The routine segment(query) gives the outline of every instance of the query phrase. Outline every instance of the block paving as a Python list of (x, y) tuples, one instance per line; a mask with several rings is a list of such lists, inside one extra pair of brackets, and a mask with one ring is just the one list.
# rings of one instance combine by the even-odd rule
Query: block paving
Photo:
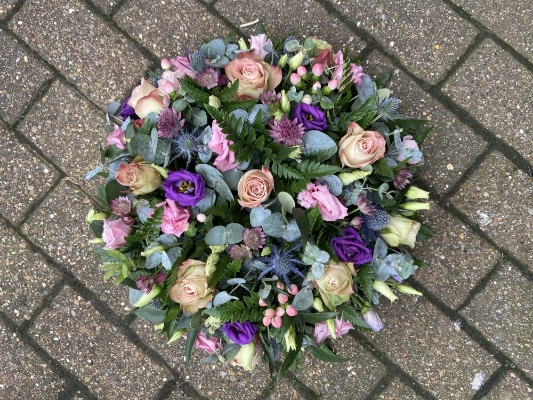
[[(532, 4), (525, 0), (494, 1), (468, 0), (409, 0), (394, 2), (323, 0), (267, 1), (217, 0), (0, 0), (0, 230), (0, 319), (2, 364), (0, 399), (333, 399), (378, 399), (533, 399), (533, 236), (533, 109), (533, 56)], [(342, 364), (327, 364), (305, 353), (296, 367), (275, 386), (264, 364), (251, 374), (224, 364), (201, 364), (202, 355), (195, 352), (189, 368), (184, 361), (184, 342), (169, 344), (155, 332), (151, 323), (132, 316), (126, 289), (103, 281), (84, 221), (97, 185), (82, 178), (99, 163), (98, 146), (104, 142), (103, 120), (108, 101), (121, 101), (150, 69), (157, 68), (160, 57), (171, 57), (198, 46), (203, 39), (232, 34), (237, 37), (252, 34), (256, 26), (240, 26), (260, 18), (268, 31), (279, 37), (294, 31), (316, 35), (362, 59), (366, 72), (373, 76), (394, 70), (390, 88), (402, 100), (400, 112), (428, 120), (435, 127), (424, 146), (426, 161), (415, 183), (431, 192), (432, 209), (421, 214), (438, 235), (418, 245), (413, 254), (430, 265), (417, 271), (409, 283), (424, 294), (423, 298), (402, 296), (394, 303), (384, 301), (379, 312), (386, 327), (381, 334), (353, 332), (334, 343), (337, 351), (351, 359)]]

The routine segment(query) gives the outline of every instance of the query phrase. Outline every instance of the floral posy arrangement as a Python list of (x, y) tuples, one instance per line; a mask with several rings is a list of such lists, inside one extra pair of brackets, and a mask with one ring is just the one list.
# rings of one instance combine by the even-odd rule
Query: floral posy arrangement
[(397, 113), (399, 101), (385, 87), (392, 73), (372, 80), (358, 63), (319, 38), (289, 36), (276, 42), (263, 32), (234, 44), (229, 38), (211, 40), (193, 52), (161, 62), (162, 74), (150, 73), (123, 103), (113, 103), (107, 109), (108, 146), (102, 150), (102, 165), (87, 175), (105, 177), (98, 194), (99, 210), (90, 210), (86, 221), (96, 237), (106, 279), (129, 286), (133, 313), (154, 322), (170, 343), (184, 337), (187, 362), (196, 347), (209, 353), (206, 361), (230, 362), (251, 370), (264, 358), (273, 373), (276, 359), (281, 356), (278, 378), (293, 364), (303, 350), (328, 362), (345, 360), (331, 350), (331, 341), (352, 329), (380, 330), (384, 327), (377, 313), (381, 294), (394, 302), (397, 293), (421, 294), (402, 282), (421, 264), (408, 251), (419, 240), (431, 236), (431, 230), (419, 221), (416, 211), (429, 208), (428, 193), (411, 185), (410, 180), (423, 159), (419, 146), (430, 129), (422, 129), (423, 122)]

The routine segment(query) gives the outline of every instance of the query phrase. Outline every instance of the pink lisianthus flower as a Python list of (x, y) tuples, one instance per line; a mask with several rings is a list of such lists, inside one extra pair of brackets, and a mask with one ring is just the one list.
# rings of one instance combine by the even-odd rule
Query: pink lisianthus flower
[(268, 54), (264, 49), (265, 44), (266, 45), (273, 45), (271, 40), (267, 38), (267, 34), (260, 34), (256, 35), (252, 35), (250, 39), (249, 38), (251, 52), (257, 55), (262, 59)]
[[(313, 332), (313, 336), (315, 337), (317, 344), (321, 344), (325, 339), (332, 337), (331, 333), (327, 326), (327, 324), (324, 320), (324, 322), (316, 323)], [(350, 322), (345, 322), (341, 316), (341, 319), (335, 319), (335, 333), (337, 338), (341, 337), (345, 334), (350, 330), (354, 328)]]
[(350, 80), (355, 84), (361, 84), (363, 80), (363, 74), (364, 76), (363, 67), (352, 63), (351, 65), (350, 63), (350, 72), (349, 72), (351, 76)]
[(233, 142), (226, 140), (226, 134), (224, 134), (215, 119), (212, 124), (212, 137), (208, 145), (211, 150), (218, 155), (214, 161), (213, 164), (219, 171), (224, 172), (235, 168), (240, 164), (235, 161), (235, 153), (229, 149), (229, 146), (233, 144)]
[(161, 79), (158, 80), (158, 88), (164, 98), (165, 107), (170, 103), (170, 94), (179, 90), (180, 86), (178, 79), (175, 72), (168, 70), (163, 72)]
[(165, 201), (156, 205), (158, 207), (165, 205), (162, 220), (160, 227), (163, 233), (170, 234), (180, 237), (185, 232), (189, 229), (190, 223), (189, 224), (190, 213), (188, 209), (177, 204), (174, 200), (166, 199)]
[(332, 73), (332, 77), (329, 83), (328, 82), (328, 87), (333, 90), (335, 89), (339, 89), (342, 82), (343, 72), (343, 66), (344, 62), (343, 55), (342, 51), (338, 51), (336, 55), (335, 61), (336, 67)]
[(195, 349), (200, 349), (205, 351), (209, 354), (212, 354), (219, 350), (223, 348), (222, 341), (221, 339), (216, 337), (212, 336), (208, 339), (202, 331), (199, 331), (198, 335), (194, 344)]
[(107, 143), (109, 146), (114, 145), (118, 147), (120, 149), (125, 149), (125, 143), (126, 145), (125, 138), (125, 131), (120, 130), (119, 126), (115, 124), (113, 133), (107, 138)]
[(105, 249), (116, 249), (121, 247), (126, 244), (125, 237), (129, 235), (132, 229), (131, 226), (127, 225), (122, 219), (113, 220), (109, 219), (104, 219), (104, 223), (102, 237), (103, 240), (106, 244)]
[(176, 78), (180, 79), (184, 77), (186, 75), (192, 77), (194, 77), (194, 72), (190, 66), (189, 59), (188, 61), (187, 57), (181, 56), (179, 56), (175, 58), (170, 60), (170, 63), (174, 66), (174, 70)]
[(297, 197), (297, 200), (300, 205), (306, 209), (311, 208), (317, 205), (324, 221), (335, 221), (344, 218), (348, 215), (348, 209), (340, 202), (338, 198), (330, 193), (328, 187), (317, 182), (307, 184), (307, 189), (299, 193)]

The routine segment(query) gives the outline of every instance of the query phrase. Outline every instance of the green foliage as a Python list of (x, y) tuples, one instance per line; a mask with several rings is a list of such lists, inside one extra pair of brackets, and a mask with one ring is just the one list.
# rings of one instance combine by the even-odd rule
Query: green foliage
[(371, 331), (371, 329), (363, 320), (360, 316), (353, 308), (348, 305), (340, 305), (336, 307), (339, 314), (339, 318), (342, 313), (343, 319), (351, 323), (355, 327), (359, 328), (360, 330)]
[(191, 99), (198, 104), (207, 103), (209, 102), (209, 94), (195, 82), (193, 78), (187, 76), (184, 78), (179, 80), (180, 86), (180, 90), (186, 93), (186, 96)]
[(249, 321), (253, 323), (261, 321), (263, 317), (263, 313), (257, 302), (254, 302), (248, 295), (243, 297), (244, 302), (240, 301), (231, 301), (217, 307), (217, 308), (206, 309), (202, 310), (204, 314), (215, 317), (223, 321), (230, 321), (233, 323), (238, 321), (242, 322)]
[(356, 276), (355, 278), (359, 286), (365, 295), (368, 300), (372, 300), (373, 288), (372, 284), (373, 280), (373, 275), (372, 268), (367, 265), (363, 265), (365, 266), (358, 267)]
[(159, 237), (160, 233), (160, 226), (162, 222), (162, 217), (164, 209), (163, 207), (156, 207), (151, 217), (147, 218), (141, 228), (135, 232), (135, 236), (140, 240), (145, 241), (145, 243), (151, 243), (155, 241)]
[(418, 241), (425, 240), (430, 238), (435, 235), (435, 232), (428, 226), (423, 223), (420, 223), (420, 228), (417, 234), (416, 239)]
[(214, 217), (219, 217), (224, 222), (220, 222), (225, 226), (229, 220), (236, 223), (244, 223), (246, 219), (246, 214), (242, 213), (241, 208), (237, 201), (234, 200), (230, 202), (226, 201), (220, 202), (207, 209), (205, 213)]
[(222, 277), (226, 276), (227, 278), (231, 278), (235, 277), (240, 270), (242, 266), (241, 262), (237, 260), (231, 260), (228, 253), (225, 252), (220, 254), (220, 257), (215, 270), (211, 276), (209, 282), (209, 286), (212, 286), (218, 283)]
[(394, 174), (393, 169), (389, 164), (388, 166), (387, 160), (386, 158), (382, 158), (373, 164), (372, 163), (373, 170), (373, 174), (379, 175), (385, 177), (393, 179), (394, 178)]
[(323, 164), (315, 160), (307, 159), (296, 165), (296, 169), (303, 174), (305, 180), (309, 181), (312, 179), (335, 174), (342, 171), (343, 168), (332, 165), (327, 164)]
[(392, 77), (393, 75), (393, 70), (390, 70), (388, 71), (379, 77), (376, 78), (375, 81), (377, 89), (385, 88), (388, 83)]
[(337, 124), (338, 129), (342, 132), (346, 131), (350, 122), (356, 121), (360, 121), (368, 113), (372, 111), (375, 107), (375, 102), (377, 97), (377, 93), (367, 99), (361, 106), (355, 109), (341, 115)]

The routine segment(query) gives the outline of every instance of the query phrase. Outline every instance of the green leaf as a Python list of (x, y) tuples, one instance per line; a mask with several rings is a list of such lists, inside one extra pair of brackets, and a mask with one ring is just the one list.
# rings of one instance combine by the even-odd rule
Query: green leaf
[(199, 332), (199, 328), (190, 328), (187, 334), (187, 338), (185, 348), (186, 363), (188, 367), (190, 364), (190, 356), (191, 356), (194, 345), (195, 342)]
[(430, 127), (414, 135), (414, 139), (419, 146), (422, 145), (423, 142), (429, 133), (432, 131), (433, 127)]
[(393, 73), (393, 70), (390, 70), (388, 71), (379, 77), (375, 79), (375, 81), (377, 89), (380, 89), (385, 87), (392, 77)]
[(204, 91), (193, 79), (189, 77), (185, 77), (184, 79), (178, 79), (180, 84), (180, 91), (185, 92), (188, 97), (193, 99), (197, 103), (201, 104), (202, 103), (209, 103), (209, 94)]
[(131, 313), (136, 315), (142, 318), (155, 323), (161, 323), (165, 321), (166, 311), (162, 310), (158, 310), (151, 307), (151, 305), (147, 305), (147, 306), (137, 309), (132, 310)]
[(416, 239), (418, 241), (425, 240), (430, 238), (435, 235), (435, 232), (428, 226), (422, 223), (421, 222), (420, 228), (417, 234)]
[(372, 165), (373, 169), (373, 173), (382, 176), (387, 177), (393, 179), (394, 177), (393, 169), (392, 167), (388, 165), (386, 158), (382, 158), (376, 162)]
[(181, 310), (181, 308), (179, 304), (176, 304), (170, 308), (167, 313), (164, 322), (167, 323), (168, 323), (174, 320), (179, 314)]
[(304, 334), (303, 332), (297, 332), (295, 340), (296, 342), (296, 350), (290, 350), (286, 355), (284, 361), (281, 366), (276, 379), (278, 383), (285, 373), (291, 366), (294, 362), (300, 352), (302, 346)]
[(308, 348), (311, 354), (321, 360), (329, 362), (343, 362), (351, 360), (351, 358), (347, 358), (338, 356), (336, 355), (332, 352), (316, 346), (310, 345), (312, 346), (308, 346)]
[(342, 313), (343, 319), (351, 323), (361, 329), (366, 330), (371, 330), (370, 328), (357, 313), (357, 312), (347, 305), (337, 305), (337, 312)]
[(325, 321), (328, 319), (333, 318), (337, 315), (337, 313), (332, 311), (333, 312), (311, 313), (299, 312), (298, 315), (304, 319), (307, 323), (314, 324)]
[(270, 374), (272, 377), (274, 371), (275, 363), (274, 355), (271, 347), (269, 343), (268, 344), (263, 336), (267, 333), (265, 332), (261, 332), (260, 331), (259, 336), (263, 350), (267, 358), (269, 364), (269, 368)]
[(373, 277), (372, 268), (367, 265), (358, 268), (357, 271), (356, 279), (360, 287), (368, 300), (372, 300), (373, 286), (372, 288)]
[(120, 196), (122, 196), (129, 191), (129, 188), (121, 185), (117, 180), (112, 180), (107, 183), (105, 187), (105, 191), (106, 199), (107, 203), (111, 203), (111, 201)]
[(302, 246), (304, 250), (309, 239), (310, 227), (308, 219), (304, 210), (300, 208), (292, 208), (292, 213), (294, 218), (301, 233), (302, 237)]

